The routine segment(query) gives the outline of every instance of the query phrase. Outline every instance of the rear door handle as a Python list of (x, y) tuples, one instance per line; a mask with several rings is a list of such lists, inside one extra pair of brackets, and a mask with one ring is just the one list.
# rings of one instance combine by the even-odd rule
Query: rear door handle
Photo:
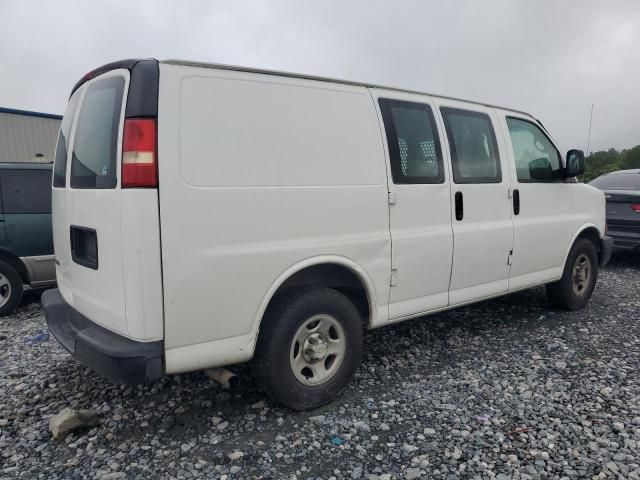
[(518, 215), (520, 212), (520, 198), (519, 191), (520, 190), (516, 189), (513, 192), (513, 209), (514, 215)]
[(463, 196), (462, 192), (459, 191), (455, 193), (455, 212), (456, 220), (460, 221), (462, 220), (464, 215)]

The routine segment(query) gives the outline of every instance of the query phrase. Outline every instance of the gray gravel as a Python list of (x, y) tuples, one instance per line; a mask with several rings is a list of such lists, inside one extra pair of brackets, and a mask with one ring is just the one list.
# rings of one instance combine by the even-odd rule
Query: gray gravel
[[(354, 479), (423, 478), (640, 478), (640, 256), (618, 256), (602, 273), (590, 307), (571, 313), (551, 310), (546, 304), (542, 288), (368, 333), (363, 364), (350, 388), (334, 404), (310, 413), (294, 413), (270, 403), (253, 385), (242, 366), (237, 370), (244, 380), (236, 389), (226, 391), (200, 373), (169, 377), (149, 387), (116, 386), (97, 376), (67, 355), (52, 338), (38, 343), (38, 333), (47, 332), (36, 294), (31, 294), (17, 314), (0, 320), (0, 478), (92, 478), (96, 479), (173, 478), (350, 478)], [(53, 441), (47, 429), (48, 419), (66, 407), (91, 409), (99, 413), (100, 426), (72, 434), (61, 442)]]

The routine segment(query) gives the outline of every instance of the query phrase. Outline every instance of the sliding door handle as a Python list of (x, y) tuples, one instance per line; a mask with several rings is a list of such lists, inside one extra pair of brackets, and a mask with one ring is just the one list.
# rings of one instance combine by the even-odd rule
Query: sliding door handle
[(464, 215), (463, 196), (462, 192), (459, 191), (455, 193), (455, 214), (456, 220), (460, 221), (462, 220)]
[(513, 192), (513, 209), (514, 215), (518, 215), (520, 212), (520, 198), (519, 191), (520, 190), (516, 189)]

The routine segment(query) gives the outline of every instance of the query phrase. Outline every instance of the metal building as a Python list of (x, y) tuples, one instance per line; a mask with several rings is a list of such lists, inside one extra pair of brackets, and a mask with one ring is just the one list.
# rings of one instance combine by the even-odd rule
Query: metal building
[(58, 115), (4, 108), (0, 107), (0, 162), (37, 162), (44, 163), (53, 161), (55, 145), (62, 117)]

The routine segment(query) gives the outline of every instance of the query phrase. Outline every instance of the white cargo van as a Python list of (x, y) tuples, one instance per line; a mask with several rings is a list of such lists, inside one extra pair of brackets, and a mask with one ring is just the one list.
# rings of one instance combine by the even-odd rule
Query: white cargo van
[(585, 169), (582, 151), (569, 151), (566, 161), (541, 123), (524, 112), (473, 102), (367, 84), (183, 61), (128, 60), (103, 66), (88, 74), (73, 89), (60, 133), (53, 179), (53, 220), (58, 289), (47, 291), (42, 299), (50, 331), (77, 359), (117, 382), (152, 382), (164, 375), (253, 361), (257, 380), (274, 399), (296, 409), (314, 408), (331, 400), (345, 387), (359, 365), (363, 346), (363, 331), (546, 283), (551, 304), (575, 310), (589, 302), (599, 268), (610, 258), (611, 242), (605, 235), (605, 198), (597, 189), (574, 181)]

